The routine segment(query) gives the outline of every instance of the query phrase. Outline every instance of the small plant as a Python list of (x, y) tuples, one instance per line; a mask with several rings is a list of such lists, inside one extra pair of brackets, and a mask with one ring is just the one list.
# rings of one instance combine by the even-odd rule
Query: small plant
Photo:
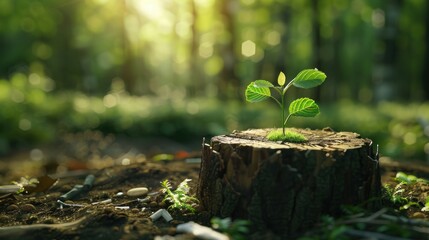
[(188, 182), (192, 180), (190, 179), (186, 179), (180, 183), (176, 189), (176, 190), (172, 191), (171, 188), (172, 188), (170, 183), (167, 179), (161, 182), (162, 189), (162, 192), (166, 194), (165, 195), (163, 202), (167, 201), (171, 203), (171, 205), (167, 208), (170, 209), (187, 210), (193, 213), (195, 212), (195, 207), (194, 209), (193, 204), (195, 204), (199, 201), (196, 198), (188, 195), (189, 193), (190, 187), (188, 186)]
[(427, 179), (419, 178), (413, 175), (404, 173), (405, 172), (398, 172), (395, 177), (395, 180), (400, 183), (395, 187), (395, 191), (391, 191), (391, 198), (393, 203), (400, 203), (402, 204), (400, 208), (401, 210), (404, 209), (406, 210), (412, 206), (419, 207), (421, 207), (421, 203), (425, 206), (420, 210), (423, 211), (429, 211), (429, 197), (426, 198), (424, 202), (419, 203), (419, 202), (412, 200), (414, 199), (410, 196), (406, 197), (404, 186), (408, 185), (409, 186), (419, 183), (427, 185), (429, 182)]
[(429, 183), (429, 181), (425, 179), (421, 178), (417, 178), (416, 176), (410, 174), (410, 175), (407, 174), (403, 172), (398, 172), (395, 177), (395, 180), (402, 184), (413, 184), (419, 182), (425, 183)]
[(19, 182), (15, 181), (13, 181), (11, 182), (19, 187), (19, 188), (17, 192), (15, 193), (20, 194), (21, 194), (25, 192), (25, 188), (29, 186), (34, 186), (39, 183), (38, 179), (34, 178), (25, 177), (21, 177)]
[(426, 196), (425, 205), (421, 210), (421, 211), (428, 212), (429, 212), (429, 195), (427, 198)]
[[(425, 179), (416, 177), (416, 176), (402, 172), (398, 172), (394, 179), (399, 183), (393, 188), (388, 185), (385, 185), (384, 188), (386, 194), (387, 200), (394, 204), (394, 205), (399, 207), (399, 210), (406, 210), (410, 208), (410, 207), (414, 207), (421, 208), (421, 211), (429, 211), (429, 197), (423, 201), (419, 201), (409, 193), (413, 193), (413, 186), (418, 184), (418, 183), (426, 185), (429, 184), (429, 181)], [(424, 205), (423, 209), (420, 205)]]
[[(281, 121), (282, 131), (275, 130), (275, 131), (267, 136), (268, 139), (274, 141), (283, 140), (281, 141), (301, 142), (308, 141), (305, 137), (297, 133), (301, 137), (287, 135), (285, 131), (287, 122), (291, 116), (314, 117), (320, 113), (319, 108), (315, 101), (309, 98), (300, 98), (291, 102), (289, 106), (289, 112), (286, 118), (286, 110), (285, 95), (287, 91), (292, 85), (296, 87), (306, 89), (318, 86), (324, 82), (326, 78), (326, 74), (316, 69), (307, 69), (300, 72), (296, 77), (286, 84), (286, 75), (282, 72), (278, 75), (277, 82), (279, 86), (274, 86), (271, 82), (264, 80), (257, 80), (250, 83), (247, 87), (245, 92), (246, 100), (249, 102), (253, 103), (262, 101), (268, 98), (272, 98), (277, 103), (281, 109)], [(272, 96), (271, 89), (277, 92), (279, 96), (277, 98)]]

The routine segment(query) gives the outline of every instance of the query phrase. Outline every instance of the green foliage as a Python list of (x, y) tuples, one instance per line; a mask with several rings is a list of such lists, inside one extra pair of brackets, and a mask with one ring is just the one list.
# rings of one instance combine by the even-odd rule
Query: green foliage
[(404, 197), (402, 197), (399, 193), (405, 192), (402, 190), (397, 191), (394, 189), (389, 185), (385, 185), (384, 187), (385, 197), (386, 197), (388, 202), (392, 203), (395, 205), (403, 205), (407, 203), (409, 201)]
[(319, 240), (317, 239), (331, 240), (344, 239), (342, 240), (361, 239), (365, 239), (369, 237), (373, 237), (377, 239), (395, 239), (399, 237), (403, 237), (400, 239), (423, 239), (427, 234), (427, 229), (421, 226), (429, 226), (423, 222), (418, 220), (408, 219), (402, 216), (397, 216), (388, 214), (388, 209), (382, 209), (376, 212), (367, 212), (363, 210), (356, 214), (347, 215), (336, 218), (327, 215), (322, 216), (319, 222), (316, 226), (305, 233), (300, 237), (296, 239), (301, 240)]
[(397, 172), (396, 177), (395, 175), (395, 180), (403, 184), (413, 184), (419, 182), (429, 183), (429, 181), (425, 179), (416, 177), (416, 176), (410, 174), (410, 175), (407, 174), (403, 172)]
[[(113, 91), (104, 96), (96, 97), (77, 92), (52, 92), (52, 81), (35, 73), (29, 75), (17, 74), (8, 79), (0, 80), (0, 104), (3, 108), (0, 112), (0, 155), (17, 148), (54, 141), (57, 134), (63, 132), (78, 132), (88, 130), (97, 130), (107, 134), (122, 134), (129, 137), (165, 137), (175, 140), (186, 141), (228, 133), (236, 129), (273, 126), (277, 125), (278, 109), (267, 101), (251, 105), (236, 101), (223, 102), (210, 98), (177, 99), (173, 102), (168, 99), (154, 96), (132, 96), (120, 91)], [(369, 106), (349, 101), (340, 101), (322, 106), (324, 112), (316, 121), (305, 118), (290, 118), (289, 123), (297, 127), (323, 128), (329, 126), (335, 130), (358, 132), (362, 137), (369, 138), (383, 147), (383, 155), (401, 160), (412, 159), (424, 160), (429, 158), (428, 136), (429, 132), (429, 103), (404, 104), (388, 102), (383, 102)], [(114, 99), (113, 104), (109, 103), (107, 99)]]
[(249, 239), (245, 237), (249, 232), (249, 228), (251, 224), (251, 222), (247, 220), (242, 220), (238, 219), (231, 222), (231, 218), (225, 218), (223, 219), (215, 217), (211, 219), (211, 223), (213, 228), (228, 235), (231, 239), (236, 240), (242, 240)]
[(192, 213), (196, 211), (193, 205), (197, 203), (199, 201), (196, 198), (188, 195), (190, 190), (188, 183), (192, 179), (186, 179), (180, 183), (176, 190), (171, 190), (171, 186), (170, 182), (167, 179), (161, 182), (162, 190), (162, 191), (165, 195), (163, 202), (167, 201), (172, 204), (167, 208), (170, 209), (174, 209), (182, 211), (188, 211)]
[[(246, 100), (251, 103), (263, 101), (268, 98), (272, 98), (277, 103), (281, 109), (282, 134), (286, 135), (285, 129), (288, 119), (292, 116), (313, 117), (319, 114), (319, 108), (313, 99), (305, 98), (301, 98), (293, 101), (289, 106), (289, 114), (285, 119), (285, 95), (287, 91), (292, 85), (299, 88), (304, 88), (306, 89), (318, 86), (324, 82), (326, 78), (326, 74), (316, 69), (307, 69), (302, 71), (286, 85), (286, 75), (281, 71), (277, 79), (278, 86), (277, 87), (268, 81), (264, 80), (256, 80), (248, 85), (245, 92)], [(271, 95), (271, 89), (276, 90), (279, 96), (278, 98)], [(273, 134), (269, 140), (278, 139), (277, 134)], [(289, 141), (289, 139), (284, 136), (283, 140)], [(300, 139), (304, 139), (303, 135)]]
[[(314, 10), (308, 2), (294, 1), (236, 1), (237, 7), (231, 10), (230, 14), (224, 15), (224, 6), (216, 1), (195, 1), (195, 8), (190, 7), (188, 1), (176, 1), (169, 3), (162, 1), (150, 1), (150, 5), (144, 1), (128, 1), (124, 10), (123, 1), (74, 1), (66, 7), (59, 6), (56, 0), (32, 1), (1, 0), (0, 5), (2, 46), (1, 51), (3, 57), (0, 61), (0, 76), (6, 76), (17, 68), (25, 68), (24, 63), (33, 61), (43, 65), (57, 82), (58, 88), (83, 90), (98, 94), (104, 94), (110, 83), (109, 79), (117, 78), (120, 69), (138, 79), (145, 80), (144, 84), (136, 84), (136, 92), (147, 94), (148, 86), (159, 88), (167, 86), (173, 91), (183, 91), (184, 86), (197, 86), (192, 70), (205, 71), (197, 75), (201, 82), (199, 91), (202, 96), (215, 85), (222, 68), (232, 61), (236, 63), (235, 73), (238, 79), (253, 79), (259, 69), (272, 69), (286, 61), (292, 71), (298, 71), (300, 66), (315, 61), (314, 49), (320, 49), (322, 65), (327, 66), (335, 79), (341, 80), (332, 85), (341, 90), (337, 92), (339, 98), (364, 99), (368, 102), (383, 96), (383, 91), (371, 91), (383, 88), (393, 89), (391, 94), (419, 99), (422, 91), (420, 82), (426, 65), (424, 60), (426, 15), (425, 1), (404, 1), (400, 4), (390, 1), (377, 1), (363, 0), (351, 9), (347, 0), (338, 0), (335, 5), (328, 0), (321, 0)], [(251, 39), (258, 46), (254, 55), (248, 57), (235, 50), (226, 55), (221, 51), (213, 51), (213, 46), (221, 46), (229, 50), (228, 46), (238, 46), (247, 39)], [(389, 55), (392, 50), (395, 54), (395, 62), (381, 62), (368, 59), (368, 53), (373, 52), (376, 59), (382, 59), (384, 53)], [(370, 84), (375, 70), (380, 79), (393, 79), (386, 84), (372, 89)], [(178, 23), (197, 27), (192, 35), (181, 27), (178, 31), (165, 31)], [(318, 34), (309, 34), (309, 28), (320, 26), (321, 41), (314, 41)], [(397, 38), (395, 48), (384, 48), (387, 39)], [(123, 22), (127, 22), (126, 32), (138, 33), (130, 37), (124, 36)], [(330, 88), (325, 88), (321, 96), (332, 96)], [(72, 33), (57, 34), (60, 29), (73, 29)], [(188, 65), (195, 58), (195, 70)], [(289, 11), (300, 13), (286, 17)], [(237, 28), (228, 28), (232, 20)], [(283, 56), (293, 56), (295, 60), (291, 61)], [(194, 36), (205, 36), (195, 42)], [(161, 71), (157, 67), (169, 65)], [(294, 37), (282, 39), (285, 34)], [(409, 81), (399, 81), (406, 76)], [(230, 29), (242, 29), (232, 33)], [(146, 46), (142, 55), (142, 44)], [(387, 71), (377, 71), (381, 67)], [(363, 93), (369, 91), (371, 97)], [(389, 22), (397, 23), (390, 27)], [(162, 46), (175, 46), (167, 49)], [(399, 9), (402, 14), (395, 14)], [(195, 51), (196, 54), (186, 54)]]
[[(56, 130), (50, 125), (54, 122), (59, 122), (61, 116), (60, 112), (62, 108), (62, 102), (48, 94), (50, 90), (49, 85), (51, 81), (35, 74), (28, 76), (19, 73), (12, 75), (9, 80), (4, 79), (0, 79), (0, 103), (1, 107), (0, 116), (0, 154), (8, 152), (13, 147), (49, 141), (53, 139)], [(36, 77), (38, 81), (31, 81)]]
[[(414, 187), (421, 188), (421, 186), (429, 184), (429, 181), (425, 179), (416, 177), (416, 176), (407, 174), (403, 172), (398, 172), (394, 179), (399, 183), (392, 189), (388, 184), (384, 187), (388, 200), (395, 206), (399, 207), (400, 210), (406, 210), (412, 207), (416, 207), (421, 209), (421, 211), (427, 211), (429, 204), (429, 197), (425, 200), (415, 198), (412, 194)], [(420, 204), (424, 205), (423, 209)]]
[(426, 199), (424, 207), (420, 210), (422, 211), (429, 212), (429, 195)]
[(312, 117), (314, 117), (319, 114), (319, 108), (317, 104), (316, 104), (314, 100), (307, 98), (300, 98), (298, 99), (293, 101), (289, 106), (289, 112), (290, 116)]
[(315, 87), (320, 85), (324, 82), (326, 78), (326, 74), (316, 69), (307, 69), (302, 71), (291, 81), (293, 85), (297, 87), (306, 89)]
[(246, 98), (246, 100), (253, 103), (262, 101), (270, 97), (271, 97), (270, 87), (275, 87), (271, 83), (265, 80), (257, 80), (248, 85), (245, 92)]

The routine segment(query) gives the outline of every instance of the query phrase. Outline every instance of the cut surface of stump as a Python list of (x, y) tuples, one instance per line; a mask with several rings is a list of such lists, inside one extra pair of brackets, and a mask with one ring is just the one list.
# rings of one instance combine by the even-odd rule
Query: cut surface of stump
[(290, 234), (303, 231), (314, 224), (321, 215), (328, 214), (334, 216), (341, 214), (341, 205), (357, 205), (374, 208), (378, 207), (378, 201), (373, 200), (380, 197), (381, 187), (378, 160), (378, 152), (374, 153), (372, 141), (361, 137), (357, 133), (347, 132), (334, 132), (331, 128), (321, 130), (299, 129), (287, 129), (303, 134), (309, 141), (304, 143), (273, 142), (264, 138), (272, 129), (254, 129), (243, 131), (235, 131), (231, 134), (212, 137), (210, 144), (203, 144), (201, 165), (197, 195), (203, 208), (213, 216), (228, 217), (235, 219), (247, 219), (251, 221), (257, 230), (264, 231), (268, 230), (278, 234)]

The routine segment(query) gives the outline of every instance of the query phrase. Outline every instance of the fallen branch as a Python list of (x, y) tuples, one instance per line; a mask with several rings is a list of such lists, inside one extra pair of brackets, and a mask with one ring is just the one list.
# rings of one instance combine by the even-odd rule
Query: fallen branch
[(83, 222), (86, 218), (87, 217), (83, 217), (75, 221), (67, 223), (49, 224), (38, 224), (24, 225), (12, 226), (4, 227), (0, 227), (0, 238), (4, 238), (6, 237), (10, 238), (13, 237), (17, 239), (18, 239), (18, 237), (26, 234), (30, 231), (42, 230), (47, 229), (68, 229), (73, 228), (77, 226)]
[(353, 237), (357, 237), (367, 239), (387, 240), (409, 240), (408, 238), (404, 238), (396, 237), (380, 233), (376, 232), (359, 230), (353, 229), (348, 229), (343, 232), (346, 234)]

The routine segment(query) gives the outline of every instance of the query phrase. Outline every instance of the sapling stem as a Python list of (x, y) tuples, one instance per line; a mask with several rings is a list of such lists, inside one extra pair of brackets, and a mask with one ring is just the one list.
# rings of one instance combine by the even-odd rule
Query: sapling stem
[(282, 112), (282, 131), (284, 137), (285, 135), (285, 127), (286, 122), (284, 121), (285, 117), (285, 108), (284, 104), (285, 100), (285, 95), (283, 95), (285, 94), (281, 95), (282, 105), (281, 104)]
[(271, 96), (270, 97), (276, 101), (279, 106), (283, 109), (283, 103), (281, 103), (275, 98)]
[(284, 88), (282, 93), (283, 93), (284, 96), (286, 92), (290, 87), (291, 85), (292, 87), (293, 81), (294, 83), (295, 78), (291, 80)]
[(285, 121), (284, 120), (283, 126), (286, 126), (286, 124), (291, 115), (289, 114)]

